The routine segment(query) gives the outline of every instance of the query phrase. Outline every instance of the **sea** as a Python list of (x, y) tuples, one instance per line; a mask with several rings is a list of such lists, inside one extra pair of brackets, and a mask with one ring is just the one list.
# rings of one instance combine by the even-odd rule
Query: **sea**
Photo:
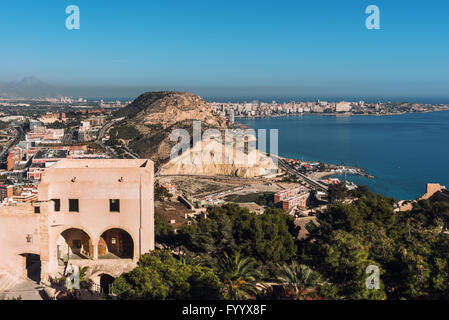
[(440, 112), (416, 113), (380, 116), (368, 115), (316, 115), (310, 114), (264, 118), (239, 118), (235, 120), (255, 129), (278, 129), (279, 138), (278, 147), (279, 156), (306, 161), (320, 161), (326, 163), (352, 165), (365, 169), (375, 179), (370, 179), (359, 176), (346, 176), (347, 180), (360, 185), (367, 185), (371, 191), (400, 200), (413, 200), (424, 194), (427, 183), (438, 183), (449, 187), (449, 110)]

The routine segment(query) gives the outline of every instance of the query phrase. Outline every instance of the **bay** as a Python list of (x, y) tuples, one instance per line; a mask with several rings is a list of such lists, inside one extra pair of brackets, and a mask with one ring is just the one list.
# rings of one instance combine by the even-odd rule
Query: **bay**
[(371, 191), (401, 200), (415, 199), (424, 194), (427, 183), (439, 183), (449, 187), (449, 111), (417, 113), (382, 116), (372, 116), (352, 115), (346, 116), (305, 114), (305, 115), (262, 118), (241, 118), (236, 121), (256, 129), (279, 129), (279, 156), (307, 161), (319, 161), (327, 163), (353, 165), (366, 169), (368, 173), (375, 176), (373, 180), (357, 176), (351, 176), (347, 179), (361, 185), (368, 185)]

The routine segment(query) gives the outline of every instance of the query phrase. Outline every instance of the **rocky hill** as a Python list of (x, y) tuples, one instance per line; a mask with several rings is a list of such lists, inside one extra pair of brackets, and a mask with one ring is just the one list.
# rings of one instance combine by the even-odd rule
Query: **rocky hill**
[(224, 123), (219, 120), (213, 113), (209, 105), (200, 97), (190, 93), (178, 92), (148, 92), (140, 96), (131, 104), (122, 110), (118, 111), (117, 115), (126, 117), (136, 124), (147, 125), (154, 125), (159, 124), (165, 129), (170, 127), (175, 124), (188, 120), (199, 120), (213, 127), (224, 127)]
[(142, 157), (151, 158), (158, 166), (169, 161), (171, 149), (175, 144), (168, 139), (172, 131), (176, 129), (185, 129), (192, 134), (193, 120), (203, 121), (203, 128), (216, 128), (225, 129), (225, 124), (214, 115), (210, 107), (204, 100), (197, 96), (189, 93), (177, 92), (148, 92), (140, 96), (130, 105), (116, 112), (115, 117), (125, 117), (125, 120), (117, 125), (115, 129), (118, 139), (122, 139), (130, 149)]
[[(169, 161), (171, 151), (176, 142), (170, 141), (170, 134), (176, 129), (185, 129), (193, 137), (193, 121), (201, 121), (202, 131), (213, 128), (219, 130), (223, 135), (226, 128), (225, 121), (216, 116), (209, 105), (201, 98), (193, 94), (180, 92), (149, 92), (140, 96), (130, 105), (116, 112), (115, 117), (125, 117), (124, 121), (120, 122), (111, 132), (111, 137), (121, 141), (131, 150), (141, 157), (149, 158), (155, 161), (157, 167), (161, 167), (161, 174), (190, 174), (255, 176), (270, 172), (270, 159), (258, 153), (255, 156), (264, 168), (260, 171), (257, 165), (236, 165), (233, 161), (223, 164), (206, 165), (197, 161), (185, 166), (185, 154), (180, 156), (176, 159)], [(215, 143), (213, 139), (208, 141), (202, 141), (200, 148), (208, 148), (209, 143)], [(225, 148), (214, 147), (216, 151), (225, 153)], [(190, 145), (194, 147), (191, 137)]]

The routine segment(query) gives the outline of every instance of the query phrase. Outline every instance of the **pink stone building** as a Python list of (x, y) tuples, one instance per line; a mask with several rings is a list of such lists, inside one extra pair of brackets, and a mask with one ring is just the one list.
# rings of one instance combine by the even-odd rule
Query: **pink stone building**
[(295, 186), (295, 187), (288, 189), (280, 191), (274, 195), (274, 204), (280, 204), (283, 210), (287, 212), (294, 208), (306, 208), (310, 195), (309, 191), (305, 187), (301, 186)]
[(19, 278), (29, 277), (39, 269), (40, 280), (45, 281), (52, 277), (61, 277), (67, 264), (89, 268), (87, 276), (103, 289), (112, 282), (115, 277), (134, 268), (140, 256), (154, 249), (154, 169), (153, 162), (149, 160), (75, 160), (65, 159), (45, 170), (39, 187), (38, 202), (0, 208), (0, 271)]

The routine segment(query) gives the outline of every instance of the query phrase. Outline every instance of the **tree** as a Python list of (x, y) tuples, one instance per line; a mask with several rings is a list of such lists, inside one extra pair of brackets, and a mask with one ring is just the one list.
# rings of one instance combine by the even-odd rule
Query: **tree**
[(155, 235), (155, 239), (157, 243), (162, 244), (169, 246), (171, 246), (175, 244), (175, 233), (173, 227), (169, 224), (164, 221), (159, 217), (155, 214), (154, 223)]
[(80, 288), (85, 289), (90, 289), (92, 285), (92, 280), (87, 277), (87, 274), (89, 267), (82, 267), (84, 268), (80, 268), (79, 278), (80, 284)]
[(339, 201), (341, 201), (349, 197), (350, 193), (346, 186), (345, 182), (342, 183), (329, 185), (328, 192), (328, 197), (330, 202)]
[(290, 260), (294, 255), (296, 251), (294, 240), (297, 233), (293, 218), (276, 209), (268, 209), (263, 215), (257, 215), (244, 208), (234, 204), (228, 204), (221, 207), (208, 208), (208, 219), (201, 219), (195, 224), (183, 226), (178, 233), (178, 242), (187, 250), (201, 256), (209, 266), (216, 267), (217, 259), (227, 253), (232, 255), (240, 252), (243, 256), (253, 257), (259, 265), (263, 267), (266, 276), (273, 275), (277, 269), (276, 264)]
[(253, 222), (243, 221), (237, 221), (235, 231), (240, 251), (247, 256), (255, 257), (263, 265), (266, 270), (267, 275), (274, 276), (277, 269), (276, 264), (290, 260), (294, 255), (296, 251), (294, 240), (297, 236), (298, 232), (298, 228), (294, 225), (294, 219), (278, 209), (267, 209), (263, 215), (255, 216)]
[(274, 208), (275, 207), (274, 200), (274, 193), (270, 192), (266, 192), (262, 193), (259, 193), (243, 195), (235, 195), (227, 196), (224, 201), (229, 201), (237, 203), (241, 203), (254, 202), (262, 206), (266, 206), (270, 208)]
[(366, 272), (368, 266), (373, 265), (378, 266), (379, 264), (371, 259), (369, 252), (370, 246), (365, 244), (359, 236), (351, 234), (347, 232), (339, 230), (334, 232), (330, 237), (330, 241), (319, 245), (317, 252), (319, 257), (320, 269), (329, 281), (337, 286), (339, 295), (346, 298), (353, 299), (366, 299), (373, 298), (372, 294), (375, 294), (375, 298), (383, 298), (384, 294), (382, 290), (376, 291), (370, 291), (366, 286), (365, 281), (367, 277)]
[[(443, 202), (418, 202), (411, 212), (403, 212), (395, 213), (393, 207), (395, 200), (371, 193), (366, 190), (359, 190), (359, 199), (352, 204), (344, 204), (339, 202), (329, 205), (328, 209), (317, 215), (317, 224), (308, 224), (309, 238), (298, 242), (302, 261), (316, 270), (338, 289), (338, 297), (353, 299), (442, 299), (448, 297), (449, 287), (449, 267), (447, 257), (449, 253), (449, 235), (445, 231), (445, 222), (448, 204)], [(372, 264), (380, 269), (380, 290), (367, 290), (365, 283), (367, 277), (366, 268)]]
[(218, 273), (224, 285), (224, 298), (231, 300), (245, 300), (255, 296), (259, 290), (257, 286), (257, 279), (262, 275), (257, 270), (255, 266), (255, 262), (252, 258), (244, 257), (237, 253), (230, 257), (226, 252), (223, 257), (219, 259), (218, 266)]
[(174, 299), (179, 300), (196, 300), (222, 299), (222, 285), (219, 279), (212, 269), (197, 265), (191, 265), (174, 257), (169, 251), (163, 250), (159, 250), (143, 255), (139, 261), (137, 267), (128, 273), (123, 274), (114, 281), (113, 292), (121, 299), (125, 299), (136, 300), (140, 299), (155, 300)]
[(354, 190), (352, 191), (352, 195), (356, 198), (361, 198), (359, 197), (365, 196), (370, 194), (370, 190), (368, 186), (359, 186)]
[(449, 203), (447, 202), (439, 201), (421, 200), (414, 204), (411, 214), (420, 219), (426, 226), (441, 227), (444, 229), (449, 229)]
[(168, 192), (167, 189), (164, 188), (157, 183), (155, 185), (154, 192), (154, 196), (156, 201), (164, 201), (167, 199), (169, 200), (174, 196)]
[(313, 271), (308, 267), (304, 265), (300, 265), (295, 261), (289, 265), (285, 264), (283, 266), (279, 266), (281, 273), (278, 279), (283, 285), (286, 290), (293, 290), (298, 299), (303, 300), (310, 295), (313, 291), (314, 287), (314, 283), (312, 275)]

